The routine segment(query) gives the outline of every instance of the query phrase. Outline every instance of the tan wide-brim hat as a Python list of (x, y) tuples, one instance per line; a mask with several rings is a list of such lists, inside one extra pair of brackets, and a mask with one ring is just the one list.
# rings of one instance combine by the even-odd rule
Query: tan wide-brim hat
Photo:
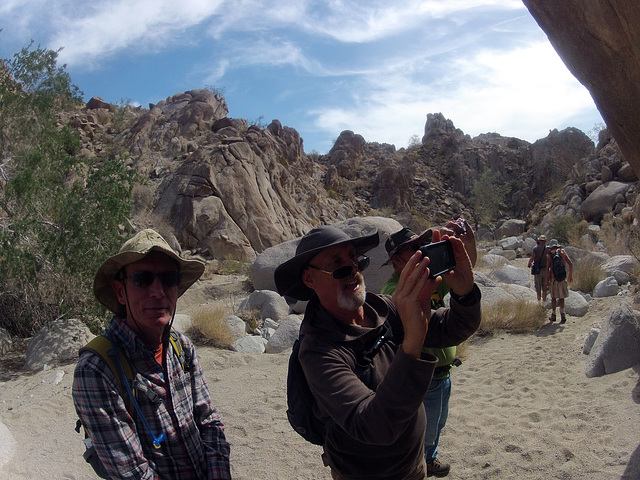
[(181, 277), (181, 281), (178, 287), (178, 298), (182, 295), (186, 290), (198, 280), (205, 270), (205, 263), (196, 259), (183, 259), (176, 251), (172, 249), (163, 237), (152, 229), (144, 229), (123, 244), (118, 254), (107, 259), (98, 270), (94, 279), (94, 284), (93, 288), (95, 297), (114, 314), (124, 316), (125, 312), (124, 306), (119, 302), (111, 284), (122, 267), (142, 259), (152, 252), (157, 251), (163, 253), (177, 262)]

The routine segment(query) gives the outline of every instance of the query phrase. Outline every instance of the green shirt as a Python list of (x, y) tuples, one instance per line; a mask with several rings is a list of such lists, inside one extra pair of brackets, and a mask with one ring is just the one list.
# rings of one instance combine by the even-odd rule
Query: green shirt
[[(450, 367), (455, 359), (456, 351), (456, 346), (441, 348), (423, 348), (424, 352), (432, 354), (438, 358), (438, 362), (436, 367), (440, 367), (448, 365)], [(431, 308), (434, 310), (444, 306), (444, 298), (450, 290), (444, 279), (438, 286), (431, 299)], [(394, 272), (381, 289), (381, 294), (392, 295), (396, 290), (400, 276)], [(435, 379), (441, 379), (449, 376), (451, 368), (444, 370), (433, 377)]]

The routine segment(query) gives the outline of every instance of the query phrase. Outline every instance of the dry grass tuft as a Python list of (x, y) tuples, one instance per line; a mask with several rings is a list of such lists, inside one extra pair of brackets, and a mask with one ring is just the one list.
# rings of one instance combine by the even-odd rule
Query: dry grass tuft
[(492, 335), (499, 331), (505, 331), (511, 333), (529, 333), (539, 330), (546, 322), (546, 312), (545, 308), (537, 303), (522, 299), (511, 301), (499, 301), (494, 304), (482, 307), (482, 320), (476, 335)]
[(570, 285), (572, 290), (578, 291), (591, 294), (597, 283), (605, 278), (604, 270), (601, 264), (594, 260), (586, 260), (579, 262), (574, 262), (573, 279), (572, 283)]
[(194, 310), (191, 314), (193, 325), (189, 332), (194, 341), (198, 344), (212, 346), (220, 348), (228, 348), (234, 343), (236, 339), (231, 330), (224, 319), (230, 313), (221, 306), (203, 305)]

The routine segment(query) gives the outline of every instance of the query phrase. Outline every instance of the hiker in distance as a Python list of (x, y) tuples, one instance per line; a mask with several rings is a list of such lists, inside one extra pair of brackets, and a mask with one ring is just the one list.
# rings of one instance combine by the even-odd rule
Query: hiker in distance
[(560, 324), (566, 323), (565, 304), (565, 298), (569, 297), (568, 282), (572, 282), (573, 268), (573, 264), (569, 257), (556, 239), (552, 239), (549, 243), (547, 257), (546, 277), (551, 301), (551, 311), (550, 322), (556, 322), (556, 306), (559, 306), (561, 319)]
[(542, 303), (546, 302), (548, 292), (547, 277), (547, 259), (549, 251), (546, 245), (547, 238), (543, 234), (538, 237), (536, 247), (533, 248), (532, 254), (528, 262), (528, 267), (531, 268), (531, 273), (534, 277), (534, 286), (536, 293), (538, 302)]
[[(422, 480), (427, 476), (424, 454), (425, 412), (422, 402), (427, 391), (437, 363), (437, 357), (423, 352), (423, 347), (442, 347), (459, 344), (474, 333), (480, 322), (480, 289), (475, 285), (471, 264), (462, 242), (456, 238), (451, 238), (457, 268), (445, 276), (451, 291), (451, 307), (431, 312), (430, 299), (442, 277), (429, 278), (429, 259), (419, 251), (413, 254), (401, 274), (393, 296), (366, 293), (362, 272), (370, 262), (365, 253), (379, 244), (378, 232), (354, 238), (334, 226), (323, 226), (312, 230), (300, 240), (294, 257), (278, 266), (273, 277), (280, 295), (308, 301), (302, 326), (299, 359), (315, 401), (314, 411), (327, 427), (322, 457), (334, 480), (353, 479)], [(393, 336), (380, 346), (366, 375), (356, 375), (356, 357), (378, 340), (388, 324)], [(441, 239), (437, 229), (433, 234), (433, 242)]]
[[(177, 300), (204, 272), (202, 261), (182, 259), (156, 231), (147, 228), (123, 244), (118, 254), (107, 259), (97, 271), (94, 281), (94, 294), (114, 315), (104, 334), (124, 357), (118, 364), (129, 364), (134, 376), (126, 394), (121, 387), (122, 375), (116, 374), (102, 356), (90, 350), (81, 353), (74, 375), (73, 396), (75, 408), (97, 454), (96, 462), (104, 467), (107, 478), (164, 479), (230, 479), (229, 446), (225, 437), (223, 422), (212, 404), (207, 384), (193, 345), (188, 338), (172, 329)], [(137, 404), (135, 409), (128, 407), (130, 403)]]
[[(434, 375), (423, 401), (427, 417), (424, 451), (428, 476), (444, 477), (449, 474), (451, 465), (438, 459), (438, 446), (441, 433), (447, 422), (451, 392), (451, 374), (452, 366), (461, 364), (460, 360), (456, 358), (456, 345), (439, 348), (423, 348), (423, 352), (430, 353), (438, 358)], [(422, 246), (431, 243), (433, 229), (428, 229), (417, 235), (410, 229), (405, 227), (389, 236), (385, 243), (385, 248), (390, 258), (384, 264), (392, 263), (394, 271), (390, 277), (381, 289), (381, 293), (392, 295), (395, 290), (403, 268), (416, 250)], [(463, 219), (452, 219), (439, 230), (450, 236), (455, 236), (461, 239), (468, 254), (473, 268), (477, 258), (475, 235), (470, 225)], [(450, 289), (444, 279), (431, 296), (431, 309), (435, 310), (446, 306), (444, 300)]]

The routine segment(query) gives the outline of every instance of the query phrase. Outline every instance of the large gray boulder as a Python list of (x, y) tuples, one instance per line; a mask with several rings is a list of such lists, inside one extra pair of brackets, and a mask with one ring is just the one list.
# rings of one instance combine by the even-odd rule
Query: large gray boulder
[(279, 323), (288, 318), (289, 312), (289, 306), (282, 296), (276, 292), (269, 290), (255, 290), (250, 295), (240, 302), (236, 315), (244, 320), (254, 317), (262, 319), (270, 318)]
[[(373, 229), (377, 229), (380, 237), (380, 242), (378, 246), (367, 253), (371, 260), (369, 268), (363, 273), (367, 290), (378, 294), (382, 286), (393, 272), (391, 265), (381, 267), (383, 263), (387, 261), (388, 257), (384, 244), (389, 235), (401, 229), (403, 225), (393, 219), (382, 217), (356, 217), (345, 221), (335, 223), (334, 225), (353, 237), (361, 236), (369, 232)], [(256, 289), (277, 291), (273, 274), (278, 265), (293, 257), (301, 237), (291, 241), (285, 242), (267, 249), (259, 255), (251, 265), (249, 275), (253, 284)]]
[(266, 339), (260, 336), (255, 335), (251, 335), (239, 339), (235, 341), (231, 347), (232, 350), (238, 352), (242, 353), (255, 354), (261, 354), (265, 352), (267, 341)]
[(299, 335), (300, 326), (302, 321), (301, 317), (297, 315), (290, 315), (288, 319), (281, 323), (280, 325), (270, 338), (266, 346), (266, 353), (279, 353), (291, 348)]
[(640, 173), (640, 118), (638, 114), (640, 107), (640, 11), (636, 0), (562, 0), (524, 0), (524, 3), (568, 68), (589, 91), (610, 132), (617, 141), (624, 156), (636, 173)]
[(600, 222), (606, 213), (612, 212), (615, 206), (616, 206), (618, 195), (625, 195), (632, 184), (623, 182), (612, 181), (602, 184), (583, 201), (580, 207), (580, 212), (585, 219), (590, 222)]
[(510, 265), (506, 265), (501, 268), (493, 270), (487, 274), (490, 278), (499, 283), (519, 285), (525, 287), (529, 287), (531, 283), (531, 275), (530, 271)]
[(593, 297), (596, 298), (606, 297), (613, 296), (617, 295), (620, 290), (619, 287), (618, 282), (615, 277), (611, 276), (597, 283), (593, 291)]
[(640, 327), (639, 312), (633, 310), (628, 303), (622, 303), (614, 308), (603, 324), (600, 332), (591, 350), (585, 372), (587, 377), (596, 377), (619, 372), (640, 364)]
[(616, 255), (611, 257), (603, 264), (603, 268), (606, 274), (610, 276), (614, 275), (615, 272), (620, 271), (630, 274), (632, 273), (634, 268), (638, 265), (638, 260), (634, 256), (630, 255)]
[(77, 319), (59, 319), (42, 328), (31, 340), (27, 348), (26, 359), (23, 368), (27, 370), (40, 370), (46, 365), (59, 362), (75, 361), (78, 357), (79, 349), (95, 337), (90, 331), (87, 326)]

